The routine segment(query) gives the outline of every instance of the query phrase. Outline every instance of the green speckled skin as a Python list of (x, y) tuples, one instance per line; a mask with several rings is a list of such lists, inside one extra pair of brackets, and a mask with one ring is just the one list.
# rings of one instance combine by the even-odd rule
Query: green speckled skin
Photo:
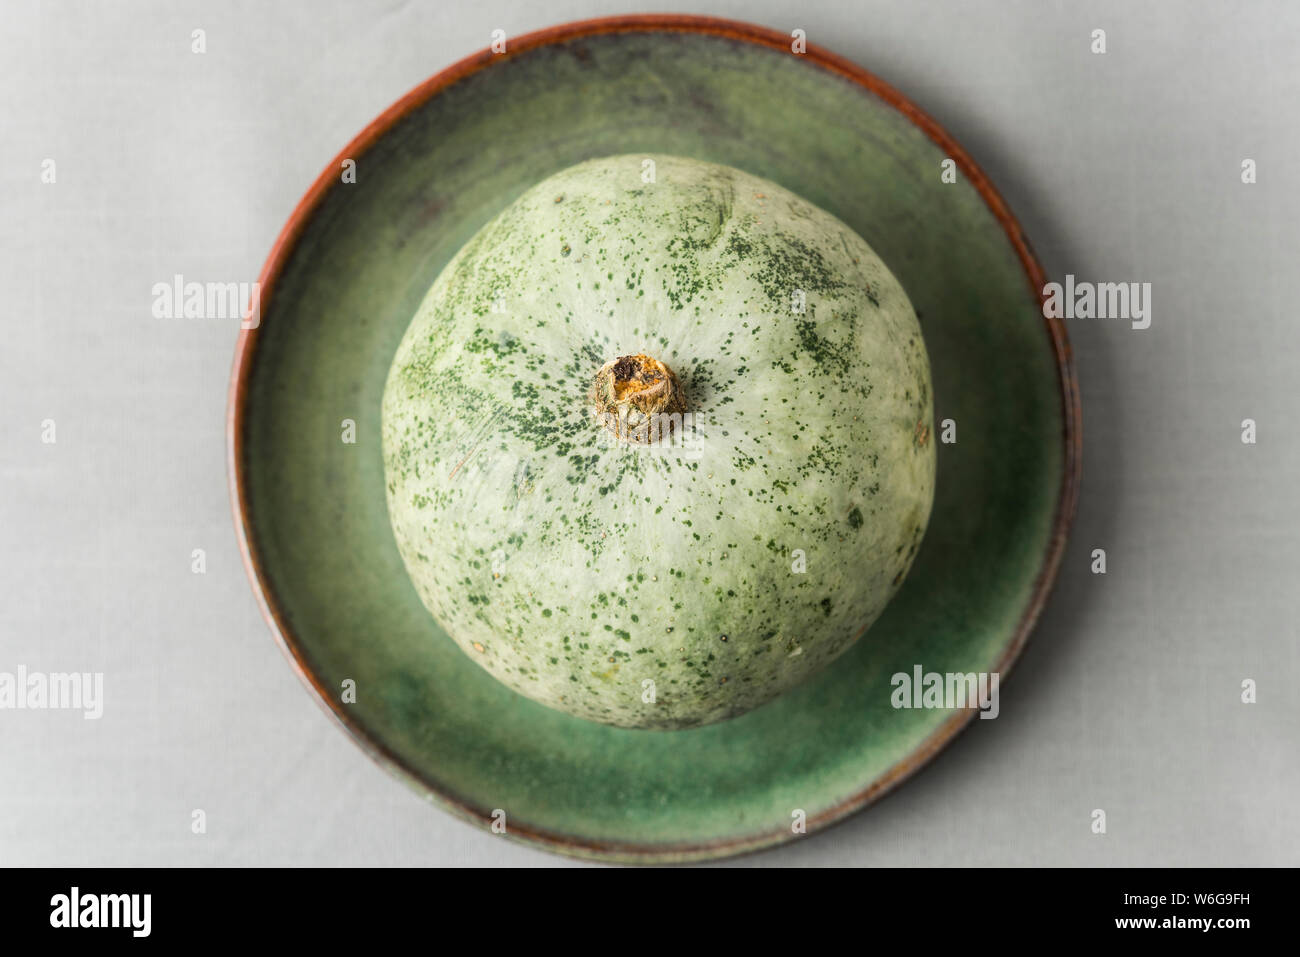
[[(568, 714), (625, 727), (684, 729), (743, 714), (803, 680), (845, 652), (882, 611), (917, 554), (935, 486), (929, 370), (917, 320), (901, 286), (867, 244), (840, 221), (775, 184), (727, 166), (668, 156), (624, 155), (580, 163), (534, 187), (476, 234), (433, 284), (397, 351), (384, 397), (383, 436), (389, 506), (399, 550), (425, 605), (467, 654), (512, 689)], [(674, 446), (616, 443), (589, 408), (591, 379), (606, 360), (650, 353), (677, 372), (698, 425)]]
[[(1007, 234), (970, 182), (942, 183), (943, 151), (907, 118), (859, 86), (796, 55), (713, 35), (651, 30), (584, 37), (498, 58), (417, 108), (357, 159), (357, 183), (334, 185), (307, 223), (264, 307), (249, 379), (242, 470), (252, 539), (272, 596), (307, 668), (326, 690), (356, 681), (355, 704), (327, 695), (360, 743), (432, 802), (485, 827), (497, 808), (507, 812), (506, 836), (602, 859), (678, 861), (734, 853), (792, 840), (792, 809), (805, 810), (812, 831), (849, 811), (854, 798), (896, 779), (952, 714), (943, 710), (893, 710), (889, 677), (918, 663), (939, 672), (989, 670), (1006, 655), (1048, 552), (1064, 467), (1062, 403), (1055, 356), (1036, 297)], [(957, 444), (938, 444), (935, 498), (928, 531), (905, 583), (868, 634), (829, 667), (762, 707), (728, 721), (672, 733), (651, 733), (585, 721), (537, 704), (493, 679), (440, 630), (412, 587), (389, 526), (381, 437), (381, 401), (392, 359), (422, 299), (453, 255), (484, 225), (532, 185), (586, 158), (641, 152), (688, 156), (726, 164), (772, 180), (842, 220), (876, 250), (906, 290), (920, 320), (932, 370), (936, 434), (944, 417), (958, 423)], [(344, 418), (356, 420), (356, 444), (339, 441)]]

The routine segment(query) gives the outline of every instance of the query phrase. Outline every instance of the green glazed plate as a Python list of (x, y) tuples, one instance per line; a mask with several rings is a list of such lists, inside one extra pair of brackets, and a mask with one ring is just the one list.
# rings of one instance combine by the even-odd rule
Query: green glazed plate
[[(972, 718), (973, 710), (894, 709), (889, 678), (896, 672), (1007, 672), (1033, 626), (1056, 571), (1077, 493), (1080, 436), (1077, 392), (1063, 328), (1041, 314), (1042, 273), (1012, 217), (976, 166), (938, 126), (889, 87), (854, 64), (814, 47), (797, 54), (784, 34), (723, 20), (659, 15), (583, 22), (508, 40), (505, 54), (479, 53), (432, 78), (378, 118), (323, 171), (281, 234), (261, 275), (260, 323), (242, 332), (233, 372), (229, 413), (230, 481), (241, 548), (264, 614), (295, 667), (327, 709), (367, 752), (438, 806), (486, 827), (503, 812), (507, 836), (574, 856), (637, 862), (689, 861), (750, 851), (795, 838), (801, 811), (809, 834), (866, 806), (924, 764)], [(616, 729), (565, 716), (512, 693), (464, 655), (424, 610), (398, 556), (386, 510), (378, 412), (389, 363), (419, 301), (444, 264), (477, 229), (532, 184), (587, 157), (640, 152), (679, 154), (732, 165), (777, 182), (836, 215), (859, 232), (899, 277), (920, 316), (933, 368), (936, 422), (954, 420), (957, 442), (939, 445), (937, 494), (929, 531), (905, 586), (867, 636), (829, 670), (751, 714), (701, 729), (671, 733)], [(943, 160), (955, 160), (956, 183), (941, 181)], [(343, 442), (344, 419), (355, 422), (355, 443)]]

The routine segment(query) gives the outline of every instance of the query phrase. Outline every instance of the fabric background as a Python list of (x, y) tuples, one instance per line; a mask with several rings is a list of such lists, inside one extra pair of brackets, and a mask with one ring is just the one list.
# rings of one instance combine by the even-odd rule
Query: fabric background
[[(501, 840), (434, 810), (372, 763), (330, 723), (287, 666), (260, 617), (236, 550), (225, 480), (224, 413), (237, 322), (153, 319), (151, 286), (177, 273), (203, 280), (252, 280), (296, 201), (337, 150), (404, 92), (491, 39), (590, 16), (643, 11), (634, 2), (193, 2), (57, 3), (5, 0), (0, 43), (0, 669), (104, 671), (105, 715), (96, 722), (68, 712), (0, 711), (0, 864), (559, 864), (563, 860)], [(772, 2), (653, 3), (652, 8), (736, 17), (807, 36), (884, 77), (943, 123), (1002, 190), (1052, 277), (1153, 283), (1152, 328), (1084, 320), (1069, 323), (1083, 393), (1085, 470), (1079, 513), (1056, 592), (1003, 697), (999, 720), (974, 722), (932, 765), (881, 803), (832, 832), (741, 861), (745, 866), (834, 864), (1193, 865), (1297, 864), (1300, 850), (1300, 659), (1295, 622), (1300, 555), (1296, 400), (1300, 344), (1293, 307), (1300, 235), (1299, 6), (1290, 3)], [(1107, 549), (1108, 575), (1089, 573), (1094, 547)], [(1242, 679), (1258, 681), (1258, 704), (1240, 703)], [(1107, 30), (1107, 54), (1089, 53), (1092, 29)], [(1107, 810), (1108, 834), (1091, 833), (1091, 809)], [(207, 550), (207, 575), (190, 573), (192, 549)], [(1241, 443), (1241, 421), (1258, 421), (1258, 444)], [(1242, 159), (1257, 160), (1258, 183), (1241, 183)], [(207, 834), (191, 834), (192, 809), (206, 810)], [(207, 53), (190, 53), (194, 28), (207, 30)], [(40, 182), (43, 159), (57, 160), (57, 183)], [(41, 443), (44, 419), (57, 421), (57, 445)]]

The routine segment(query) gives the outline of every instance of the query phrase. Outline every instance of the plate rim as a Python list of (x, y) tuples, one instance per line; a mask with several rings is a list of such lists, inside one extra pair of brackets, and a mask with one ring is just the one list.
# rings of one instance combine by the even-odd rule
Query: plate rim
[[(227, 481), (241, 559), (264, 619), (285, 657), (320, 706), (371, 759), (441, 808), (484, 829), (492, 828), (493, 818), (444, 786), (430, 781), (362, 726), (320, 683), (297, 636), (289, 626), (261, 560), (250, 521), (243, 438), (249, 414), (248, 388), (259, 337), (260, 321), (280, 274), (316, 210), (337, 183), (337, 171), (344, 160), (358, 158), (405, 118), (448, 87), (494, 64), (546, 46), (603, 34), (679, 32), (727, 38), (788, 52), (793, 38), (770, 28), (730, 19), (684, 14), (639, 14), (578, 20), (511, 37), (505, 54), (485, 48), (462, 59), (426, 79), (387, 108), (348, 143), (321, 172), (293, 210), (273, 244), (259, 276), (258, 324), (242, 324), (230, 377), (226, 417)], [(967, 708), (953, 714), (902, 759), (860, 791), (807, 819), (804, 835), (782, 830), (709, 841), (669, 844), (594, 840), (513, 823), (505, 834), (513, 840), (567, 856), (613, 862), (661, 864), (707, 860), (754, 852), (812, 835), (846, 819), (887, 794), (927, 764), (969, 724), (975, 713)], [(1062, 410), (1063, 471), (1048, 542), (1029, 600), (994, 669), (1005, 679), (1034, 629), (1057, 578), (1069, 532), (1077, 508), (1082, 462), (1081, 406), (1072, 352), (1062, 319), (1043, 316), (1056, 363)], [(812, 43), (800, 57), (857, 85), (903, 115), (942, 149), (979, 193), (1007, 235), (1022, 264), (1034, 297), (1042, 302), (1046, 276), (1014, 215), (986, 175), (945, 129), (897, 90), (858, 64)]]

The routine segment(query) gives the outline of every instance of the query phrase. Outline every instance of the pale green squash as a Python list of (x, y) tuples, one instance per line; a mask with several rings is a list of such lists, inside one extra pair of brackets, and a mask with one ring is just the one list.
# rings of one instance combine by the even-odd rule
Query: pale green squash
[[(467, 654), (521, 695), (584, 718), (628, 727), (685, 728), (741, 714), (792, 686), (846, 651), (879, 615), (910, 568), (930, 516), (935, 470), (929, 367), (917, 320), (902, 288), (868, 244), (839, 220), (776, 185), (731, 168), (673, 157), (636, 155), (589, 161), (557, 174), (526, 193), (469, 240), (431, 287), (396, 353), (383, 398), (383, 440), (390, 514), (399, 550), (423, 603)], [(628, 374), (662, 367), (670, 370), (617, 408), (670, 393), (695, 417), (621, 443), (593, 411), (644, 385)]]

